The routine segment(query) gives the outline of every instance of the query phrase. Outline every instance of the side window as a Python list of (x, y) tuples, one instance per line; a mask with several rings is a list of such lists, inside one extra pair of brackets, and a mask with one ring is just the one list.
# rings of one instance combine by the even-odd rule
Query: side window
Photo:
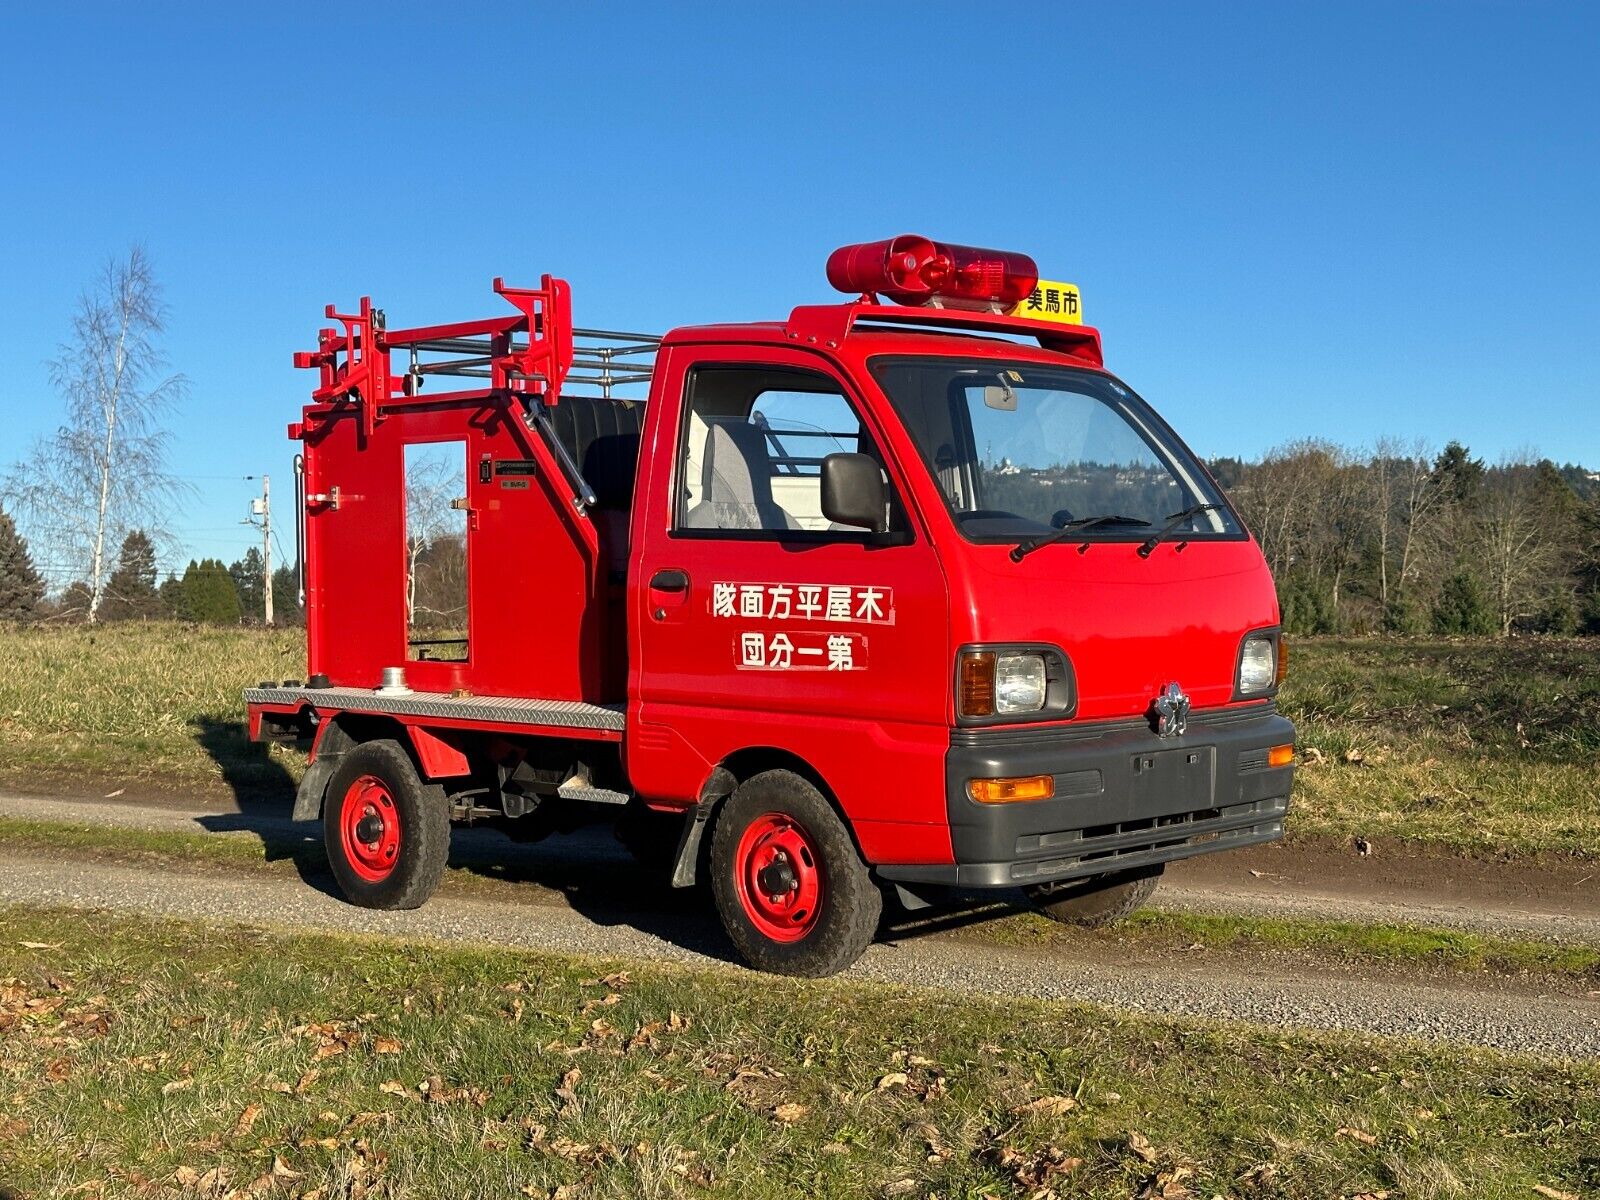
[(467, 586), (466, 444), (462, 441), (408, 444), (405, 448), (406, 528), (406, 609), (408, 616), (408, 659), (464, 662), (469, 660)]
[(855, 411), (837, 385), (826, 376), (799, 370), (741, 367), (701, 367), (691, 373), (678, 475), (680, 482), (676, 528), (691, 530), (810, 531), (855, 534), (856, 530), (835, 530), (821, 509), (820, 474), (824, 457), (839, 452), (875, 453)]

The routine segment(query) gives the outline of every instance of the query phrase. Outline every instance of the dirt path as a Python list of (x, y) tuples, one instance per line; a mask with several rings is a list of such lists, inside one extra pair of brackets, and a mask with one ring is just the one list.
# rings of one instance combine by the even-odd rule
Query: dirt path
[[(969, 994), (985, 993), (1087, 1001), (1148, 1012), (1414, 1037), (1551, 1056), (1600, 1057), (1600, 1003), (1589, 997), (1477, 978), (1427, 982), (1316, 968), (1296, 971), (1293, 957), (1275, 966), (1247, 964), (1219, 955), (1187, 956), (1104, 947), (1093, 951), (1003, 947), (938, 936), (904, 938), (877, 943), (850, 973), (854, 977)], [(385, 913), (355, 908), (300, 880), (255, 874), (199, 873), (0, 850), (0, 903), (55, 905), (196, 919), (491, 944), (613, 958), (666, 959), (735, 970), (722, 937), (704, 907), (685, 899), (633, 912), (440, 896), (418, 911)]]
[[(856, 977), (955, 991), (1091, 1001), (1139, 1011), (1424, 1038), (1546, 1055), (1600, 1057), (1600, 1000), (1572, 983), (1333, 966), (1311, 956), (1191, 953), (1158, 947), (1107, 943), (1023, 948), (995, 945), (962, 933), (890, 930), (851, 972)], [(639, 875), (609, 869), (627, 860), (600, 831), (526, 848), (486, 831), (460, 831), (453, 860), (485, 874), (534, 878), (539, 885), (441, 895), (417, 912), (383, 913), (353, 908), (332, 896), (327, 878), (152, 867), (0, 847), (0, 903), (61, 905), (202, 919), (495, 944), (568, 953), (675, 960), (738, 970), (703, 897), (639, 881)], [(120, 805), (114, 800), (74, 801), (0, 796), (0, 815), (291, 840), (308, 832), (274, 813), (217, 813), (172, 806)], [(1328, 904), (1327, 899), (1268, 887), (1245, 866), (1249, 887), (1198, 886), (1180, 875), (1169, 899), (1184, 905), (1262, 909), (1264, 896), (1278, 895), (1279, 903)], [(1500, 914), (1495, 920), (1553, 920), (1563, 913)], [(1575, 929), (1592, 931), (1582, 918), (1565, 915)]]
[[(1152, 903), (1154, 908), (1224, 914), (1415, 924), (1500, 935), (1600, 944), (1600, 865), (1566, 861), (1497, 863), (1381, 846), (1365, 858), (1341, 847), (1282, 845), (1202, 857), (1173, 865)], [(287, 821), (287, 804), (245, 811), (183, 796), (88, 798), (0, 792), (0, 816), (178, 832), (271, 838), (284, 843), (321, 834), (317, 826), (299, 826)], [(587, 832), (530, 846), (513, 843), (496, 832), (457, 829), (452, 862), (530, 883), (523, 900), (534, 903), (560, 903), (572, 880), (599, 866), (627, 863), (627, 858), (604, 831)]]

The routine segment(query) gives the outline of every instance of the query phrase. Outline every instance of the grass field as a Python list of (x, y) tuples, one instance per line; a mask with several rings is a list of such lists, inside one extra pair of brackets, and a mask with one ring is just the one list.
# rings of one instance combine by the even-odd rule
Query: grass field
[[(1592, 640), (1526, 639), (1514, 642), (1374, 639), (1320, 639), (1296, 642), (1281, 705), (1297, 721), (1302, 762), (1290, 824), (1291, 836), (1401, 838), (1490, 855), (1538, 851), (1600, 856), (1600, 647)], [(301, 767), (296, 754), (250, 745), (244, 738), (239, 689), (258, 680), (304, 674), (301, 634), (154, 624), (102, 628), (0, 629), (6, 667), (0, 674), (0, 780), (34, 784), (41, 778), (108, 791), (120, 786), (195, 788), (283, 795)]]
[(909, 990), (608, 964), (507, 952), (14, 909), (0, 912), (0, 1194), (39, 1199), (64, 1196), (559, 1197), (1133, 1197), (1518, 1197), (1590, 1194), (1600, 1183), (1600, 1069), (1368, 1039), (1269, 1033), (1123, 1015), (1079, 1005), (976, 999), (954, 1007)]

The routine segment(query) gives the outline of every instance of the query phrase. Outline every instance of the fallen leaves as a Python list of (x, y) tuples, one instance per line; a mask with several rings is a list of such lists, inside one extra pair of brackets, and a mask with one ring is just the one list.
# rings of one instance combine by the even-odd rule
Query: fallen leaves
[(163, 1085), (160, 1092), (164, 1096), (169, 1096), (181, 1091), (187, 1090), (193, 1087), (195, 1081), (191, 1076), (173, 1080)]
[(488, 1095), (486, 1091), (478, 1088), (449, 1086), (439, 1075), (433, 1075), (418, 1083), (417, 1088), (430, 1104), (442, 1105), (463, 1102), (471, 1104), (481, 1109), (487, 1104)]
[(1137, 1131), (1129, 1131), (1126, 1137), (1127, 1150), (1136, 1157), (1147, 1163), (1155, 1163), (1157, 1156), (1152, 1145), (1144, 1135)]
[(795, 1102), (786, 1102), (775, 1106), (772, 1111), (773, 1118), (782, 1124), (793, 1124), (803, 1119), (809, 1113), (809, 1106)]
[(1015, 1116), (1060, 1116), (1078, 1107), (1078, 1102), (1073, 1097), (1062, 1095), (1048, 1095), (1014, 1107), (1009, 1112)]
[(246, 1105), (236, 1122), (233, 1133), (235, 1137), (241, 1138), (249, 1134), (264, 1111), (263, 1106), (259, 1103), (253, 1102)]
[(1581, 1200), (1577, 1194), (1564, 1191), (1542, 1184), (1533, 1185), (1533, 1191), (1547, 1200)]
[(1347, 1138), (1368, 1146), (1375, 1145), (1378, 1140), (1376, 1136), (1358, 1128), (1341, 1126), (1335, 1132), (1335, 1136)]
[(565, 1117), (577, 1111), (580, 1103), (575, 1089), (582, 1078), (582, 1071), (575, 1066), (564, 1074), (554, 1092), (555, 1097), (563, 1102), (559, 1115)]
[(986, 1151), (985, 1157), (1001, 1170), (1009, 1174), (1018, 1186), (1025, 1189), (1049, 1188), (1056, 1176), (1076, 1171), (1082, 1164), (1083, 1159), (1068, 1154), (1053, 1144), (1030, 1153), (1023, 1153), (1007, 1146), (993, 1146)]

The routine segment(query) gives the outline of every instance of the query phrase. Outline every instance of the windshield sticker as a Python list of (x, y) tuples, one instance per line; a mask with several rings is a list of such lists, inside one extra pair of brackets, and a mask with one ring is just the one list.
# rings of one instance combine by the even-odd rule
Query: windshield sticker
[(711, 589), (710, 613), (713, 618), (756, 619), (771, 621), (818, 621), (826, 623), (875, 624), (894, 625), (893, 588), (874, 586), (804, 584), (766, 584), (714, 582)]

